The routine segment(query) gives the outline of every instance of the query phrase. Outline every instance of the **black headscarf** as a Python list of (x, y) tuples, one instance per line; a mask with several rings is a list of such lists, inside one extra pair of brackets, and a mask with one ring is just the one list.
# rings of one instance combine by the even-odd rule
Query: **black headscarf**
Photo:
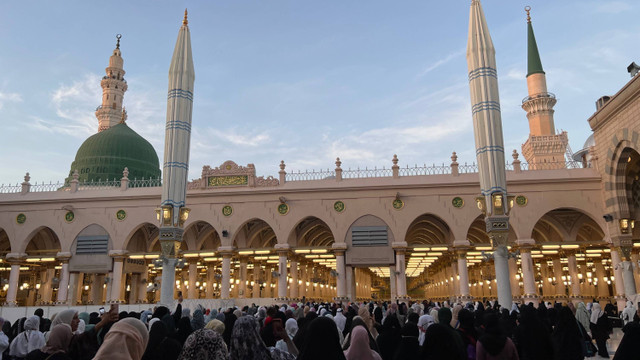
[(394, 360), (417, 359), (420, 354), (420, 348), (418, 339), (419, 331), (417, 324), (411, 322), (407, 322), (404, 326), (401, 331), (401, 339), (400, 344), (393, 358)]
[(438, 323), (434, 323), (427, 328), (425, 335), (425, 339), (421, 351), (421, 359), (446, 360), (466, 360), (466, 351), (458, 344), (450, 331), (451, 327)]
[(169, 331), (166, 325), (163, 321), (156, 321), (152, 326), (149, 333), (149, 340), (144, 354), (141, 360), (175, 360), (179, 356), (181, 349), (180, 343), (176, 340), (168, 337)]
[(375, 308), (373, 312), (374, 318), (376, 323), (381, 324), (382, 324), (383, 315), (382, 308), (379, 306)]
[(572, 311), (567, 307), (562, 307), (559, 311), (557, 324), (552, 335), (552, 339), (555, 351), (555, 359), (565, 359), (569, 360), (574, 359), (581, 360), (583, 359), (582, 348), (582, 334), (578, 326), (578, 323)]
[(153, 318), (157, 318), (162, 319), (165, 315), (170, 314), (170, 310), (166, 307), (164, 306), (160, 306), (156, 308), (152, 316)]
[(521, 308), (520, 325), (515, 329), (514, 342), (518, 351), (520, 359), (553, 359), (553, 346), (551, 341), (550, 332), (546, 326), (537, 315), (541, 312), (547, 313), (539, 307), (537, 311), (531, 306), (525, 306)]
[(380, 350), (379, 354), (380, 354), (383, 360), (392, 360), (395, 353), (399, 346), (402, 339), (401, 330), (401, 326), (395, 314), (391, 314), (386, 317), (380, 330), (380, 335), (376, 338), (376, 342)]
[(182, 346), (186, 340), (193, 331), (190, 319), (187, 317), (182, 317), (178, 323), (178, 328), (176, 332), (175, 338)]
[(484, 323), (485, 333), (478, 340), (489, 354), (495, 356), (501, 352), (506, 344), (507, 338), (504, 334), (500, 326), (500, 321), (498, 315), (494, 313), (485, 314)]
[(293, 339), (295, 345), (298, 349), (302, 349), (304, 345), (307, 330), (311, 322), (318, 317), (317, 313), (309, 311), (307, 314), (299, 323), (299, 328), (296, 334)]
[(623, 329), (624, 334), (619, 345), (615, 354), (613, 360), (619, 360), (632, 359), (636, 357), (640, 354), (640, 324), (636, 322), (632, 322), (627, 324)]
[(340, 345), (340, 340), (337, 328), (335, 322), (331, 319), (327, 317), (319, 317), (310, 322), (307, 328), (304, 340), (304, 344), (297, 359), (300, 360), (323, 360), (327, 359), (346, 360), (342, 349)]
[(231, 312), (228, 312), (223, 315), (225, 315), (224, 326), (225, 324), (225, 329), (223, 333), (223, 339), (227, 345), (228, 346), (230, 346), (231, 335), (232, 335), (234, 325), (238, 317)]

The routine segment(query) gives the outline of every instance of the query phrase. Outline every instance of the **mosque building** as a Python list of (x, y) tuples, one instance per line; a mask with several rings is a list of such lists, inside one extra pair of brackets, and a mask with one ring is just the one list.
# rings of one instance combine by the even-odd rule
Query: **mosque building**
[(477, 158), (460, 160), (454, 151), (448, 166), (401, 166), (401, 156), (390, 154), (390, 167), (346, 171), (338, 157), (332, 171), (290, 172), (281, 160), (277, 177), (258, 176), (254, 165), (213, 158), (217, 166), (204, 165), (200, 179), (187, 181), (189, 147), (195, 76), (186, 14), (180, 29), (170, 69), (163, 171), (154, 147), (127, 125), (124, 96), (128, 88), (119, 38), (100, 84), (103, 91), (101, 105), (96, 109), (97, 131), (80, 146), (63, 184), (32, 185), (28, 172), (21, 185), (0, 187), (0, 297), (2, 317), (30, 306), (94, 306), (113, 302), (136, 309), (150, 303), (171, 303), (181, 291), (187, 303), (195, 301), (209, 307), (307, 299), (350, 301), (358, 299), (403, 300), (419, 299), (460, 300), (500, 299), (500, 303), (519, 302), (600, 300), (624, 305), (627, 299), (634, 300), (640, 284), (639, 261), (640, 237), (634, 225), (640, 198), (640, 76), (633, 76), (615, 95), (601, 98), (588, 122), (593, 134), (578, 153), (568, 151), (568, 133), (557, 131), (554, 116), (555, 95), (549, 92), (531, 21), (527, 10), (528, 69), (526, 78), (528, 93), (521, 103), (531, 130), (521, 149), (504, 149), (494, 45), (479, 0), (471, 1), (467, 57)]

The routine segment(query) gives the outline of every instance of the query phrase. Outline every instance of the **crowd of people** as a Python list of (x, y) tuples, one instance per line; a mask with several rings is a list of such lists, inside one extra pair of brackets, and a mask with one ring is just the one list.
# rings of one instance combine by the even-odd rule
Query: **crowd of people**
[[(243, 308), (207, 309), (199, 305), (193, 311), (178, 304), (174, 312), (162, 305), (140, 313), (117, 312), (117, 306), (106, 312), (89, 314), (70, 309), (61, 311), (47, 320), (39, 308), (32, 317), (21, 319), (12, 324), (0, 318), (0, 359), (51, 360), (161, 360), (222, 359), (241, 360), (258, 359), (291, 360), (335, 359), (390, 360), (421, 359), (455, 360), (532, 359), (578, 359), (598, 355), (609, 359), (606, 342), (611, 332), (609, 316), (598, 303), (558, 304), (542, 303), (538, 306), (513, 304), (511, 309), (502, 308), (496, 302), (456, 304), (425, 302), (367, 302), (340, 304), (306, 301), (267, 307), (247, 306)], [(614, 356), (615, 360), (640, 358), (640, 312), (629, 302), (620, 316), (624, 321), (623, 337)]]

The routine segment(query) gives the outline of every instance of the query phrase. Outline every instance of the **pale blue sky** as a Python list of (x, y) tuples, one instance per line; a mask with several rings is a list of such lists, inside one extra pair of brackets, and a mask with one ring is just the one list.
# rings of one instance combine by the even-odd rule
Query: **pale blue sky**
[[(62, 181), (68, 174), (78, 146), (98, 128), (93, 112), (101, 100), (100, 81), (119, 32), (123, 35), (121, 47), (129, 86), (124, 102), (129, 113), (129, 125), (153, 144), (162, 163), (168, 67), (184, 9), (188, 7), (196, 74), (190, 178), (198, 178), (203, 165), (217, 166), (227, 160), (256, 165), (258, 175), (277, 175), (279, 160), (287, 162), (287, 170), (334, 168), (335, 157), (341, 157), (344, 168), (390, 166), (393, 154), (398, 154), (402, 166), (427, 163), (448, 163), (452, 151), (457, 151), (460, 163), (475, 161), (465, 50), (470, 1), (327, 1), (106, 1), (13, 1), (0, 4), (0, 120), (3, 144), (0, 159), (0, 183), (19, 183), (27, 170), (32, 174), (32, 182)], [(594, 112), (597, 97), (615, 93), (630, 79), (625, 67), (633, 61), (640, 62), (638, 1), (483, 0), (483, 5), (496, 49), (506, 149), (519, 149), (528, 136), (528, 123), (519, 102), (526, 96), (526, 26), (524, 6), (531, 5), (534, 26), (550, 91), (557, 95), (555, 126), (568, 131), (572, 150), (578, 151), (590, 133), (586, 119)]]

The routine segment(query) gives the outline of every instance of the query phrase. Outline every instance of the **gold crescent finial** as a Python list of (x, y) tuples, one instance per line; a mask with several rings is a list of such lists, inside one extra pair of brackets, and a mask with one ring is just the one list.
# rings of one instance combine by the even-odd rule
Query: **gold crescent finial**
[(525, 6), (525, 8), (524, 8), (527, 14), (527, 22), (530, 23), (531, 21), (530, 13), (531, 9), (531, 7), (529, 6)]
[(117, 37), (117, 41), (116, 48), (119, 49), (120, 44), (120, 40), (122, 36), (121, 34), (117, 34), (116, 39)]
[(185, 9), (183, 23), (182, 21), (183, 25), (187, 25), (188, 23), (187, 15), (188, 15), (187, 9)]

